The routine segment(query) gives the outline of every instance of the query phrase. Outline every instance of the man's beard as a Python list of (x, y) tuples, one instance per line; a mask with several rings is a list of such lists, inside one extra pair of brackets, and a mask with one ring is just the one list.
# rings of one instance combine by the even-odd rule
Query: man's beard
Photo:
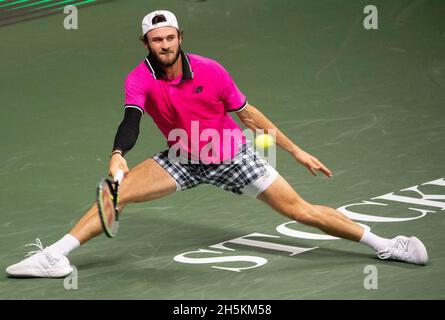
[[(179, 46), (177, 51), (174, 57), (171, 61), (165, 61), (161, 60), (158, 54), (150, 54), (151, 57), (154, 61), (159, 67), (166, 68), (171, 66), (175, 64), (179, 57), (181, 52), (181, 46)], [(168, 52), (166, 53), (172, 53), (172, 51)]]

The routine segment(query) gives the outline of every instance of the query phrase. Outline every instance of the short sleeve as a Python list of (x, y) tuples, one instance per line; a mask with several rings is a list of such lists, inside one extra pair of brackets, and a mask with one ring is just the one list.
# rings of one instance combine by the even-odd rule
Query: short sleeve
[(219, 64), (219, 70), (221, 78), (221, 100), (223, 103), (227, 112), (238, 112), (244, 109), (247, 105), (247, 100), (246, 96), (242, 93), (236, 85), (228, 71), (223, 67)]
[(127, 77), (125, 81), (125, 108), (135, 108), (139, 109), (143, 113), (147, 111), (145, 109), (146, 93), (141, 83), (133, 73), (130, 73)]

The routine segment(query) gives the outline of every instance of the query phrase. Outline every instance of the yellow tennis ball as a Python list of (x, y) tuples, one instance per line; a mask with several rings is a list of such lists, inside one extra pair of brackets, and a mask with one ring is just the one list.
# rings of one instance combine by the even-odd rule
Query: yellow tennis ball
[(255, 144), (257, 148), (261, 148), (266, 150), (270, 147), (275, 143), (274, 139), (271, 135), (267, 134), (259, 134), (255, 139)]

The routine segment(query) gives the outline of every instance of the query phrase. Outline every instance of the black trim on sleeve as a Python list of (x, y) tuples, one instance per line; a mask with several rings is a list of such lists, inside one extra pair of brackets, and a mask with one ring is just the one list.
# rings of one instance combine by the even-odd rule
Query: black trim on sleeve
[[(118, 128), (114, 141), (113, 150), (121, 150), (124, 156), (135, 144), (137, 140), (139, 134), (139, 130), (140, 122), (142, 115), (140, 108), (129, 108), (128, 109), (126, 105), (125, 111), (124, 118)], [(136, 105), (132, 107), (137, 107)]]
[(234, 110), (229, 110), (229, 112), (238, 112), (242, 111), (245, 107), (247, 107), (248, 104), (247, 99), (246, 99), (243, 105), (240, 107)]

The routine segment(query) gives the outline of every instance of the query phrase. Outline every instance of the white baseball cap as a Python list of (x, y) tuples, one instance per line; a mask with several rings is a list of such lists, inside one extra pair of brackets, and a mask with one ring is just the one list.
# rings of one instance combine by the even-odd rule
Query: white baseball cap
[[(142, 32), (143, 36), (148, 32), (156, 28), (163, 27), (173, 27), (179, 30), (179, 29), (178, 23), (176, 17), (172, 12), (165, 10), (158, 10), (151, 12), (144, 17), (142, 21)], [(166, 19), (160, 19), (161, 21), (157, 23), (153, 23), (153, 21), (156, 16), (162, 16)]]

